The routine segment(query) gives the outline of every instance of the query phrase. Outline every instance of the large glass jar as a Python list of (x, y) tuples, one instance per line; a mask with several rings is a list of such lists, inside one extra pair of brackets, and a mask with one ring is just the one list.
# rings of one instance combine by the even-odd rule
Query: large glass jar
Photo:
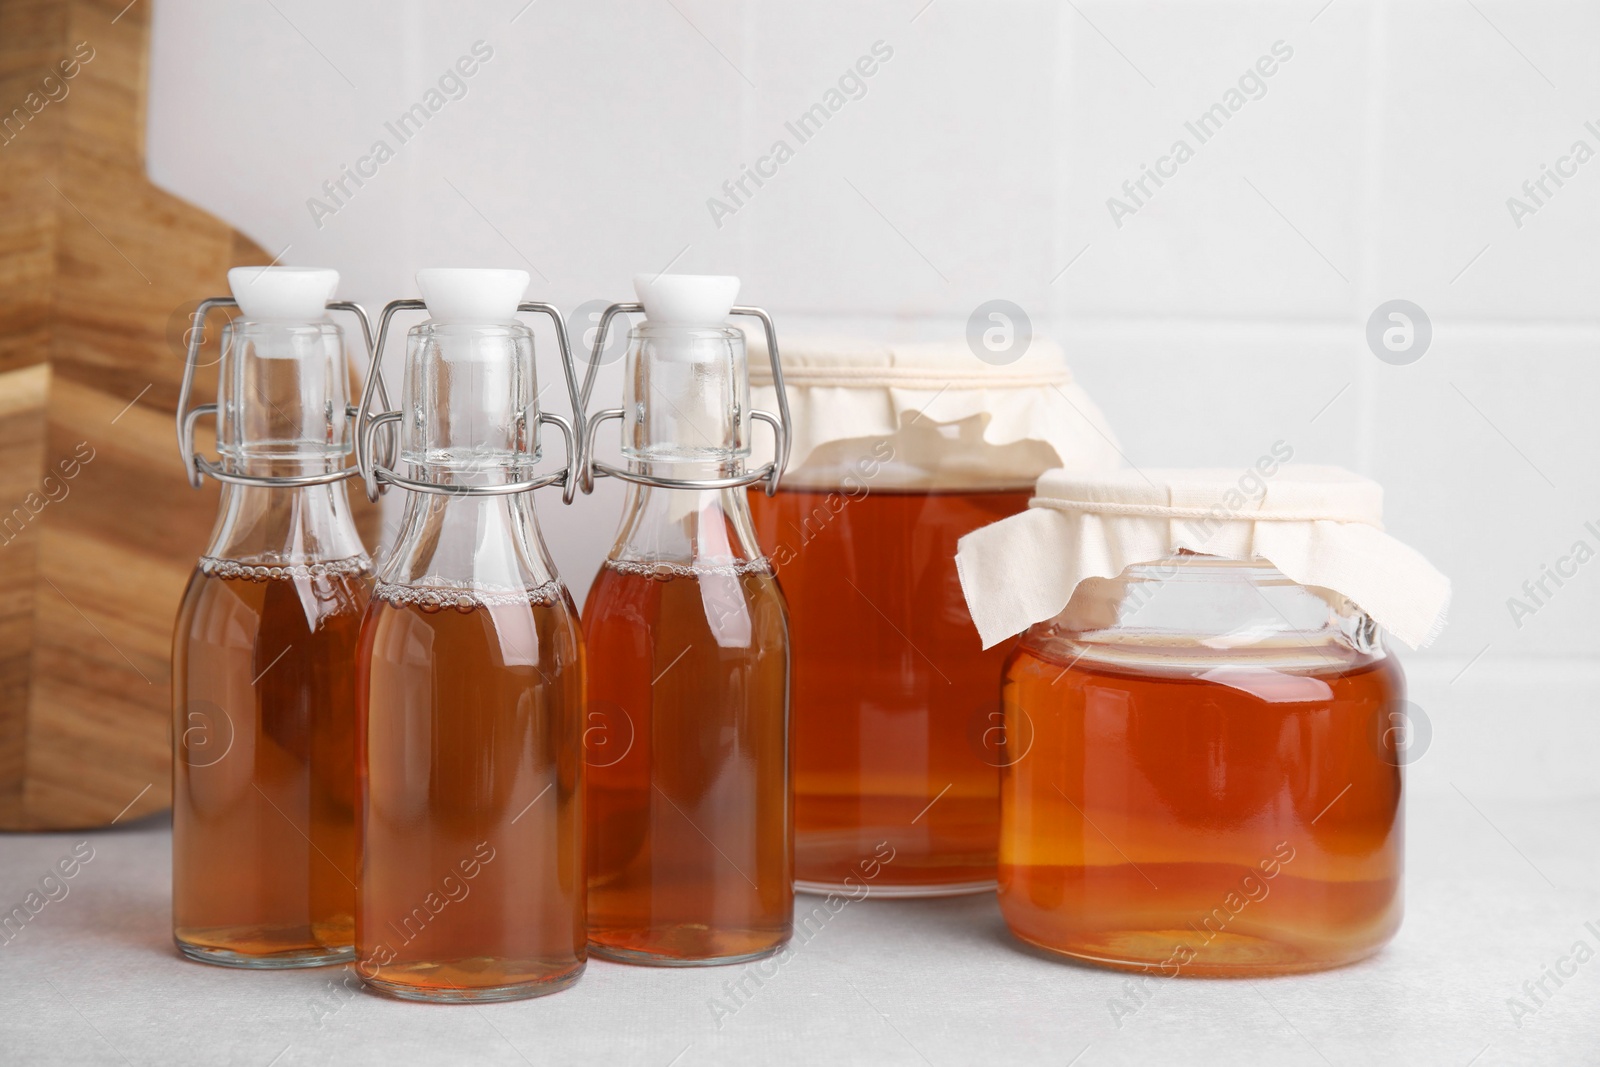
[(896, 855), (874, 882), (874, 892), (956, 892), (988, 888), (995, 877), (997, 758), (982, 742), (985, 716), (995, 712), (995, 684), (1011, 643), (982, 651), (971, 629), (953, 560), (959, 537), (1027, 507), (1032, 480), (972, 471), (957, 479), (937, 466), (918, 462), (903, 441), (884, 439), (836, 449), (840, 463), (832, 472), (783, 486), (773, 497), (749, 493), (758, 539), (770, 555), (790, 605), (793, 655), (793, 741), (797, 878), (804, 889), (842, 886), (887, 841)]
[(1296, 584), (1268, 563), (1183, 553), (1130, 567), (1118, 578), (1084, 580), (1062, 613), (1027, 630), (1005, 666), (999, 900), (1007, 923), (1018, 937), (1044, 949), (1103, 965), (1184, 975), (1253, 975), (1314, 970), (1353, 962), (1378, 950), (1397, 931), (1402, 913), (1404, 676), (1371, 618), (1338, 592)]
[[(1091, 401), (1070, 381), (1060, 349), (1036, 338), (1026, 358), (1002, 367), (980, 362), (966, 346), (880, 346), (785, 341), (782, 363), (795, 428), (791, 464), (776, 495), (749, 494), (757, 534), (788, 600), (793, 663), (792, 734), (797, 889), (854, 891), (870, 877), (874, 895), (934, 895), (991, 890), (994, 886), (998, 824), (999, 712), (996, 685), (1010, 642), (985, 650), (973, 631), (954, 558), (959, 538), (1026, 508), (1035, 479), (1050, 466), (1095, 469), (1116, 462), (1111, 439)], [(756, 401), (770, 403), (770, 383), (751, 359)]]

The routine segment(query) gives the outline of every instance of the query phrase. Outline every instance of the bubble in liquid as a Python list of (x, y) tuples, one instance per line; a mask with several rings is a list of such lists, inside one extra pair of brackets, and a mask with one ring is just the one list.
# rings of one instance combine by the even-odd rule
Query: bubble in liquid
[(371, 559), (363, 555), (337, 560), (309, 563), (246, 563), (230, 559), (206, 556), (200, 558), (198, 565), (201, 572), (209, 577), (255, 581), (283, 580), (365, 575), (371, 571)]
[(622, 574), (644, 577), (663, 582), (678, 578), (697, 578), (708, 575), (735, 577), (754, 575), (771, 575), (775, 570), (767, 557), (744, 559), (712, 557), (695, 559), (687, 563), (679, 562), (620, 559), (608, 559), (603, 566)]
[(450, 608), (467, 615), (481, 607), (554, 604), (562, 598), (562, 587), (558, 581), (550, 580), (537, 587), (494, 586), (460, 582), (460, 587), (447, 589), (419, 588), (380, 581), (375, 584), (373, 596), (399, 607), (413, 605), (425, 613), (433, 615)]

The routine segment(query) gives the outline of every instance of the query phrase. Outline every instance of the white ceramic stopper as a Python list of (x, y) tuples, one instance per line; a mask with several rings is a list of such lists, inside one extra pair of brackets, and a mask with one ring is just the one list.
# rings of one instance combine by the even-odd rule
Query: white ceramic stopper
[(722, 327), (738, 295), (741, 282), (738, 277), (677, 274), (635, 275), (634, 286), (649, 323), (659, 326), (701, 327)]
[(334, 269), (279, 266), (244, 266), (230, 269), (228, 273), (229, 286), (244, 318), (253, 321), (271, 320), (305, 322), (319, 321), (324, 317), (326, 304), (333, 296), (339, 280), (339, 273)]
[(416, 280), (432, 321), (440, 323), (504, 323), (513, 321), (530, 281), (529, 272), (515, 269), (469, 268), (427, 268), (417, 271)]

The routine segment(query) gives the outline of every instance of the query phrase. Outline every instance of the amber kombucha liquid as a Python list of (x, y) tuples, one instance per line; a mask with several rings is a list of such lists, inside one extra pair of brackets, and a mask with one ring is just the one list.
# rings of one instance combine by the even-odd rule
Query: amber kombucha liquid
[(772, 554), (790, 607), (793, 656), (793, 758), (796, 817), (796, 876), (802, 888), (830, 888), (861, 879), (860, 865), (886, 840), (896, 851), (872, 884), (876, 893), (914, 895), (986, 889), (994, 884), (998, 827), (998, 690), (1003, 663), (1014, 641), (984, 651), (968, 614), (954, 562), (957, 540), (971, 531), (1026, 508), (1032, 490), (919, 492), (874, 489), (854, 500), (828, 490), (782, 489), (772, 498), (752, 491), (751, 504), (762, 549)]
[(300, 966), (351, 959), (353, 941), (355, 660), (360, 623), (368, 602), (368, 560), (359, 558), (316, 565), (264, 566), (205, 558), (191, 579), (178, 617), (174, 647), (173, 905), (175, 937), (182, 952), (195, 959), (240, 966)]
[(563, 988), (579, 977), (585, 958), (581, 791), (583, 681), (575, 611), (564, 588), (552, 583), (535, 591), (454, 595), (379, 586), (361, 634), (357, 760), (361, 783), (360, 868), (356, 921), (357, 971), (380, 991), (411, 999), (473, 1001), (521, 998)]
[(694, 573), (688, 566), (608, 564), (598, 576), (585, 605), (585, 636), (590, 658), (590, 726), (587, 774), (590, 942), (597, 954), (637, 962), (674, 964), (733, 962), (769, 954), (788, 942), (792, 920), (792, 818), (786, 786), (788, 657), (783, 602), (767, 569), (731, 564), (721, 572)]
[(1251, 667), (1193, 661), (1180, 670), (1128, 667), (1140, 657), (1134, 649), (1116, 666), (1053, 644), (1050, 655), (1026, 643), (1009, 662), (1005, 687), (1006, 743), (1015, 762), (1002, 771), (1001, 908), (1014, 933), (1037, 946), (1097, 963), (1177, 975), (1251, 975), (1314, 970), (1352, 962), (1377, 950), (1397, 931), (1402, 911), (1402, 774), (1382, 717), (1403, 697), (1403, 680), (1393, 660), (1349, 654)]

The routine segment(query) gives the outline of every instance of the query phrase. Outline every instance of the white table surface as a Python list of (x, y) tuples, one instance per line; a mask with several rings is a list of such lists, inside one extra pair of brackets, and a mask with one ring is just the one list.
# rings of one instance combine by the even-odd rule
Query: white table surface
[[(1275, 1064), (1600, 1064), (1600, 800), (1561, 803), (1472, 802), (1451, 792), (1410, 798), (1406, 921), (1395, 942), (1371, 961), (1325, 974), (1251, 981), (1183, 979), (1162, 982), (1147, 1003), (1118, 1027), (1109, 1008), (1128, 976), (1068, 964), (1029, 952), (1008, 937), (992, 896), (909, 902), (865, 900), (846, 907), (718, 1028), (710, 1004), (738, 969), (658, 970), (593, 961), (575, 988), (537, 1000), (483, 1007), (418, 1005), (337, 991), (338, 969), (260, 973), (213, 968), (180, 960), (169, 939), (169, 828), (161, 819), (92, 834), (0, 835), (0, 905), (9, 910), (76, 842), (87, 839), (96, 852), (61, 900), (48, 904), (10, 943), (0, 943), (0, 1064), (373, 1064), (405, 1063), (674, 1065), (771, 1063), (996, 1064), (1270, 1063)], [(1517, 1026), (1507, 1002), (1582, 939), (1597, 953)]]

